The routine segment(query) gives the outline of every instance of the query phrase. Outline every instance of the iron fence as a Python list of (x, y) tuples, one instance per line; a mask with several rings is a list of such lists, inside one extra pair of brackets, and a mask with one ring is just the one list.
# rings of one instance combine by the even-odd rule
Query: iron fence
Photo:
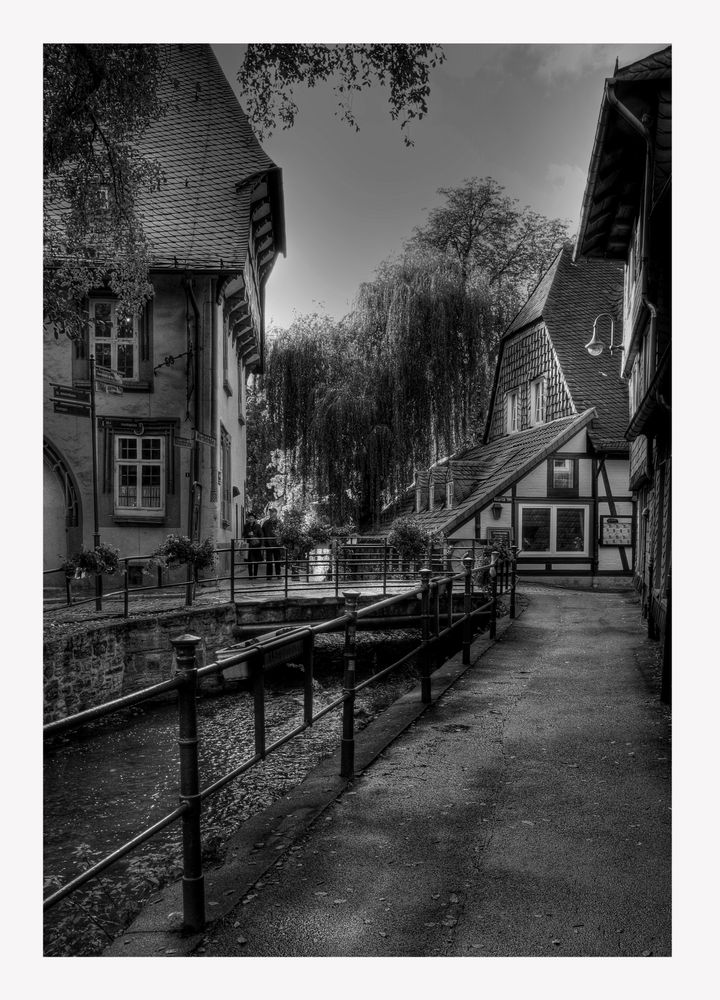
[[(178, 807), (44, 899), (44, 910), (52, 907), (175, 822), (182, 822), (183, 872), (182, 881), (184, 930), (197, 932), (205, 925), (205, 897), (202, 864), (201, 803), (305, 731), (329, 712), (342, 707), (341, 776), (349, 779), (354, 773), (355, 734), (354, 707), (356, 693), (416, 657), (420, 661), (422, 703), (431, 702), (431, 674), (454, 651), (462, 649), (462, 662), (469, 665), (472, 636), (478, 628), (488, 626), (490, 638), (495, 638), (499, 595), (510, 592), (510, 617), (515, 617), (516, 550), (507, 558), (494, 551), (489, 562), (475, 567), (471, 555), (464, 556), (462, 572), (434, 576), (431, 568), (423, 566), (413, 587), (360, 608), (358, 590), (343, 590), (345, 611), (336, 617), (313, 625), (291, 627), (227, 648), (214, 663), (197, 667), (197, 650), (202, 638), (188, 633), (173, 640), (177, 669), (174, 678), (44, 726), (44, 737), (51, 738), (169, 692), (177, 691), (180, 791)], [(198, 761), (197, 691), (200, 680), (242, 663), (247, 665), (254, 695), (254, 754), (206, 787), (200, 788)], [(414, 615), (422, 637), (418, 645), (403, 657), (357, 684), (355, 676), (357, 630), (359, 621), (368, 620), (396, 604), (409, 601), (420, 609)], [(264, 677), (269, 668), (300, 659), (304, 670), (303, 722), (268, 745), (266, 741)], [(344, 629), (343, 694), (318, 711), (314, 711), (313, 662), (315, 636)], [(453, 599), (455, 583), (463, 582), (462, 612), (455, 612)]]
[[(288, 597), (293, 593), (329, 591), (339, 598), (343, 586), (351, 585), (361, 590), (378, 590), (385, 596), (412, 581), (424, 564), (436, 572), (460, 571), (461, 560), (456, 551), (437, 544), (428, 547), (419, 557), (406, 557), (387, 543), (387, 539), (347, 542), (336, 540), (301, 557), (286, 547), (272, 544), (273, 539), (266, 539), (263, 547), (255, 549), (233, 538), (229, 545), (217, 548), (214, 570), (197, 570), (188, 564), (166, 567), (152, 564), (150, 555), (121, 557), (119, 572), (110, 577), (110, 589), (102, 585), (100, 576), (90, 594), (94, 577), (68, 577), (62, 568), (44, 571), (44, 581), (60, 580), (55, 587), (47, 586), (54, 594), (45, 601), (44, 614), (51, 615), (69, 608), (94, 604), (97, 612), (117, 607), (124, 618), (129, 616), (131, 607), (150, 598), (178, 596), (178, 602), (191, 607), (200, 592), (227, 591), (230, 602), (252, 595)], [(466, 550), (475, 563), (489, 557), (490, 549), (470, 539)]]

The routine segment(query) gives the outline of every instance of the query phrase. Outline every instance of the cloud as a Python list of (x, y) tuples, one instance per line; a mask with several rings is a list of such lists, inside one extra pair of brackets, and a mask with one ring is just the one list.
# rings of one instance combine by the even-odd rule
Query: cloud
[(613, 73), (616, 59), (624, 66), (662, 47), (661, 45), (643, 44), (600, 44), (596, 45), (582, 44), (564, 44), (560, 45), (545, 45), (537, 47), (540, 57), (536, 72), (538, 77), (546, 82), (551, 83), (558, 80), (581, 76), (586, 73), (603, 70), (609, 78)]

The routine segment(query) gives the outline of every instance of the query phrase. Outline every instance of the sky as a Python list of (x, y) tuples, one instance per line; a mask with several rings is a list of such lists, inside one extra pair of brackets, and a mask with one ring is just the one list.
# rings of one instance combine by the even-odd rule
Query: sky
[[(337, 100), (329, 87), (297, 88), (295, 97), (299, 110), (294, 127), (278, 131), (261, 144), (283, 173), (288, 253), (277, 260), (266, 291), (267, 326), (288, 327), (294, 316), (323, 310), (338, 319), (349, 310), (361, 282), (369, 280), (381, 261), (399, 251), (415, 227), (424, 223), (431, 208), (443, 202), (437, 189), (459, 186), (466, 178), (491, 176), (503, 186), (506, 194), (546, 216), (567, 219), (572, 233), (576, 232), (605, 78), (612, 75), (617, 58), (621, 67), (669, 44), (660, 37), (655, 42), (627, 44), (443, 44), (447, 60), (431, 73), (429, 113), (408, 131), (415, 146), (406, 147), (398, 122), (390, 120), (386, 92), (378, 86), (356, 97), (353, 106), (360, 128), (356, 133), (336, 116)], [(233, 44), (212, 45), (220, 63), (242, 104), (236, 77), (246, 47)]]

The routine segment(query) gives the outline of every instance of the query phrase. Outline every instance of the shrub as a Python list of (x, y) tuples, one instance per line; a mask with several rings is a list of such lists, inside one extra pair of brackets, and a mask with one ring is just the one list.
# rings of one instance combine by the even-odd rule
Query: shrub
[(415, 519), (409, 516), (403, 516), (392, 522), (388, 536), (388, 544), (397, 549), (402, 557), (409, 560), (418, 559), (422, 557), (433, 540), (433, 536), (419, 525)]

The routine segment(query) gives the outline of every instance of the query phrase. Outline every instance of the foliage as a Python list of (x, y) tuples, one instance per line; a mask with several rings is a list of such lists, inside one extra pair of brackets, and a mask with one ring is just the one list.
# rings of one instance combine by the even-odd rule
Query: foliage
[(70, 556), (61, 566), (67, 577), (83, 577), (94, 574), (104, 574), (111, 575), (118, 572), (119, 562), (119, 551), (102, 543), (91, 550), (84, 548)]
[(148, 279), (148, 247), (136, 208), (141, 191), (155, 191), (164, 181), (158, 162), (139, 153), (137, 140), (149, 123), (164, 113), (158, 87), (164, 71), (161, 47), (154, 45), (49, 44), (44, 46), (43, 166), (44, 170), (44, 317), (60, 335), (79, 336), (87, 319), (83, 305), (91, 288), (106, 286), (119, 297), (121, 314), (131, 315), (140, 311), (152, 292)]
[[(332, 89), (338, 100), (340, 119), (359, 131), (353, 108), (353, 96), (376, 84), (389, 88), (390, 117), (399, 120), (402, 131), (413, 121), (422, 119), (428, 110), (430, 71), (445, 60), (442, 48), (424, 44), (316, 45), (294, 44), (250, 44), (237, 77), (243, 90), (247, 113), (261, 140), (274, 131), (279, 123), (286, 129), (294, 124), (298, 111), (292, 89), (299, 83), (313, 88), (319, 83), (334, 81)], [(412, 146), (412, 141), (405, 132), (404, 143)]]
[(567, 222), (559, 219), (548, 219), (527, 207), (520, 209), (517, 200), (506, 196), (504, 187), (491, 177), (466, 179), (460, 187), (437, 189), (445, 202), (430, 212), (426, 224), (415, 229), (410, 247), (437, 252), (458, 264), (463, 282), (467, 282), (473, 274), (481, 273), (491, 287), (504, 285), (511, 287), (524, 299), (568, 238)]
[(432, 535), (420, 527), (417, 521), (408, 515), (396, 519), (392, 522), (388, 536), (388, 544), (397, 550), (404, 559), (418, 559), (422, 557), (433, 540)]
[[(165, 181), (160, 161), (142, 154), (139, 141), (148, 125), (166, 113), (174, 81), (169, 77), (169, 46), (148, 44), (48, 44), (44, 46), (43, 135), (44, 167), (44, 318), (58, 336), (80, 337), (88, 320), (85, 302), (90, 289), (106, 287), (118, 297), (121, 317), (140, 313), (153, 292), (148, 279), (149, 250), (138, 208), (140, 198), (159, 189)], [(426, 113), (430, 70), (444, 60), (441, 49), (426, 45), (249, 45), (238, 76), (247, 94), (247, 110), (261, 137), (281, 121), (284, 127), (292, 126), (298, 108), (292, 97), (295, 84), (313, 85), (330, 82), (340, 99), (343, 120), (357, 129), (351, 103), (355, 93), (376, 84), (389, 87), (390, 114), (403, 128)]]
[(331, 527), (328, 521), (319, 516), (315, 511), (296, 507), (287, 509), (279, 521), (280, 527), (279, 532), (281, 543), (288, 551), (288, 557), (292, 560), (299, 560), (307, 558), (312, 549), (327, 544), (331, 536)]
[(158, 566), (164, 569), (175, 565), (188, 564), (192, 566), (195, 572), (213, 567), (216, 559), (216, 551), (212, 540), (208, 538), (201, 542), (196, 542), (185, 536), (170, 534), (153, 552), (148, 562), (148, 568)]
[(338, 323), (317, 314), (296, 318), (288, 330), (279, 332), (270, 343), (265, 381), (268, 431), (284, 455), (274, 462), (300, 482), (295, 494), (304, 497), (306, 490), (327, 501), (331, 520), (378, 521), (383, 506), (412, 480), (416, 470), (477, 440), (486, 418), (499, 339), (540, 271), (546, 271), (567, 233), (566, 224), (518, 207), (491, 178), (468, 180), (460, 189), (440, 189), (446, 204), (431, 213), (426, 227), (416, 230), (401, 256), (381, 263), (373, 280), (361, 285), (353, 311)]

